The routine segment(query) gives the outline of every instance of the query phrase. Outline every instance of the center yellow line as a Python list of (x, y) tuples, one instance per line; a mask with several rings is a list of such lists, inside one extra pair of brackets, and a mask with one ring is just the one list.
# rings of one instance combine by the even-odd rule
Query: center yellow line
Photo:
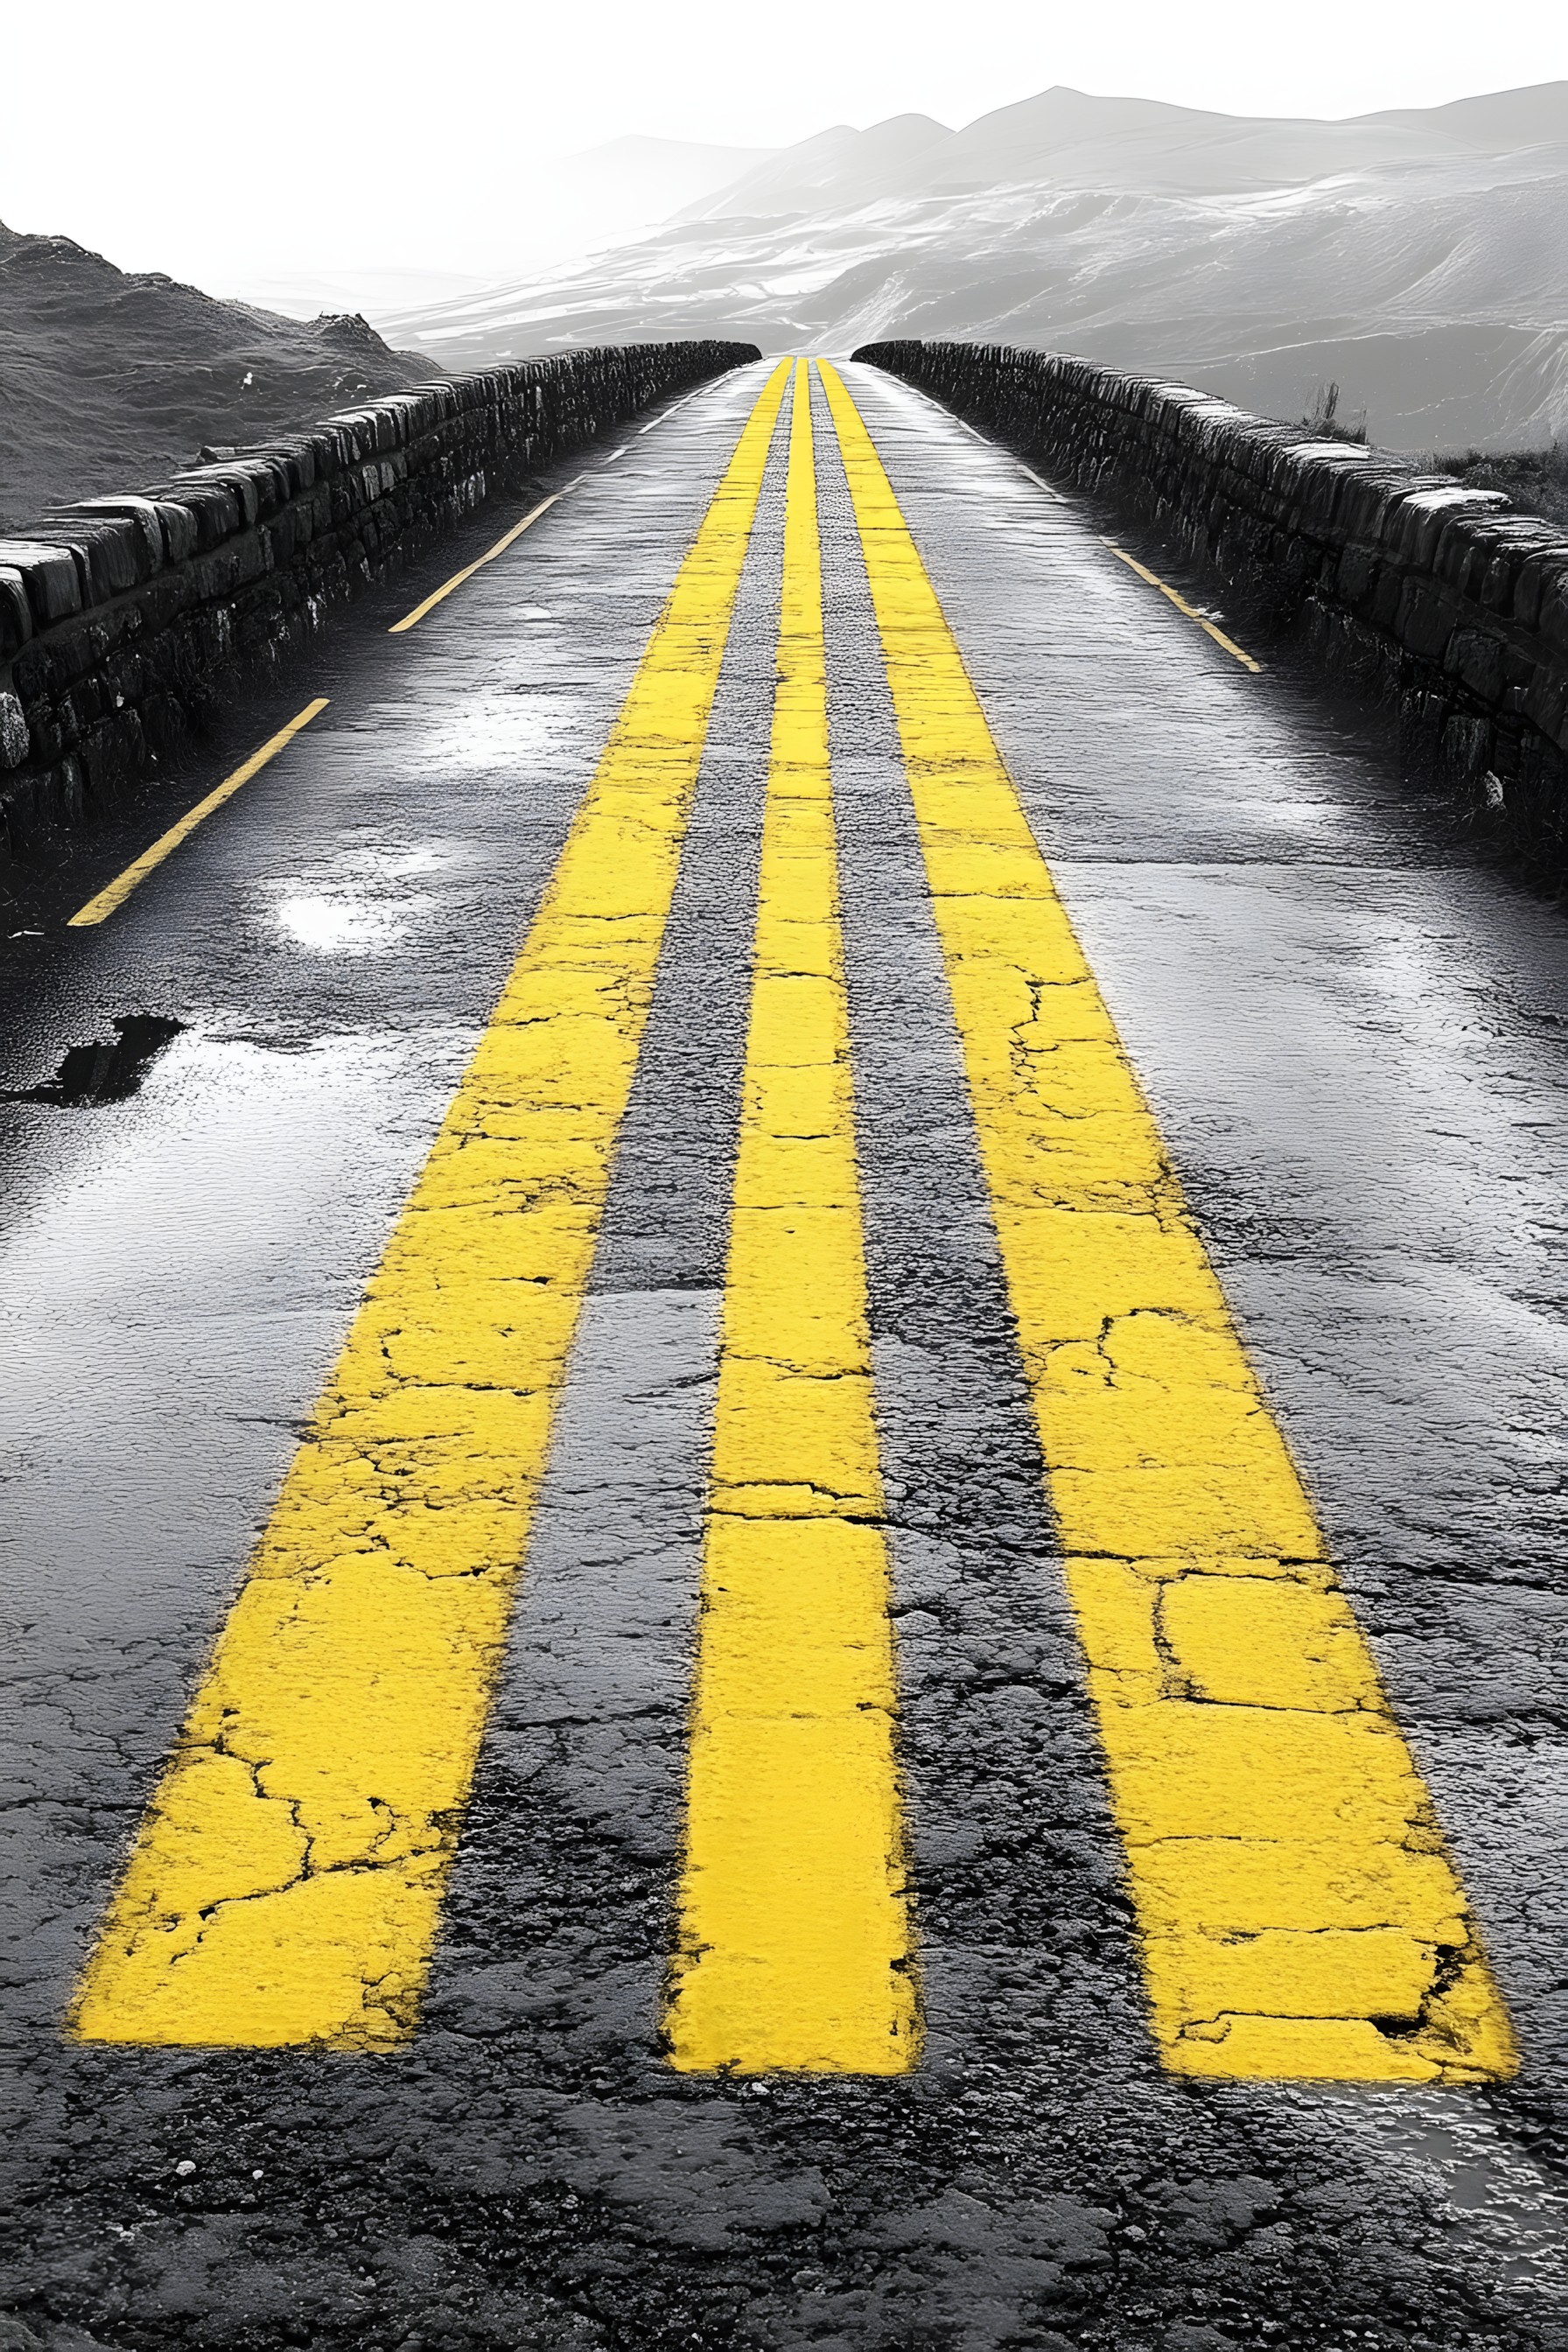
[(1418, 1770), (1394, 1723), (1366, 1643), (1337, 1583), (1308, 1497), (1247, 1359), (1155, 1125), (1052, 882), (879, 458), (840, 380), (823, 366), (861, 539), (1000, 1245), (1137, 1907), (1154, 2032), (1166, 2064), (1189, 2074), (1476, 2083), (1508, 2076), (1516, 2063), (1508, 2020)]
[(705, 1556), (679, 1939), (665, 2022), (677, 2069), (891, 2074), (915, 2064), (919, 2023), (894, 1738), (895, 1675), (872, 1386), (829, 759), (816, 496), (807, 370), (796, 372), (788, 472), (778, 667)]
[(412, 2032), (602, 1213), (621, 1121), (638, 1056), (690, 802), (787, 367), (780, 365), (755, 407), (656, 628), (522, 950), (375, 1274), (231, 1612), (174, 1758), (153, 1801), (73, 2009), (73, 2030), (87, 2041), (384, 2048)]

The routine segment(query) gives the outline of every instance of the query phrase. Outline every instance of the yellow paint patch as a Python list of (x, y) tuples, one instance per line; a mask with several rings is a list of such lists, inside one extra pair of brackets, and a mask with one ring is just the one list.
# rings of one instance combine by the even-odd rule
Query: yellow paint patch
[(918, 2057), (918, 2013), (894, 1740), (896, 1690), (873, 1402), (829, 762), (817, 513), (808, 381), (804, 364), (796, 373), (787, 493), (781, 635), (703, 1581), (679, 1938), (665, 2021), (676, 2068), (893, 2074)]
[(1156, 2039), (1171, 2069), (1210, 2075), (1472, 2082), (1508, 2076), (1516, 2063), (1508, 2021), (1415, 1764), (1390, 1715), (1369, 1651), (1334, 1581), (1309, 1500), (1246, 1356), (1156, 1129), (1049, 877), (876, 451), (839, 378), (823, 367), (858, 519), (1002, 1252), (1128, 1862)]
[(389, 2045), (412, 2031), (479, 1745), (646, 1019), (694, 783), (787, 368), (779, 368), (757, 404), (650, 642), (530, 934), (390, 1243), (285, 1485), (167, 1773), (155, 1795), (76, 2001), (71, 2023), (82, 2039), (163, 2043)]

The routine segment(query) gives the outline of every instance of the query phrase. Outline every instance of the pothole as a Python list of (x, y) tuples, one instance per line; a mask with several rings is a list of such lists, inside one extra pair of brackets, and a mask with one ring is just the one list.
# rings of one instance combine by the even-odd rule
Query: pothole
[(156, 1057), (187, 1024), (170, 1017), (141, 1013), (115, 1018), (112, 1024), (118, 1034), (110, 1041), (71, 1046), (63, 1057), (54, 1078), (32, 1088), (0, 1090), (0, 1099), (69, 1107), (89, 1107), (128, 1100), (136, 1094)]

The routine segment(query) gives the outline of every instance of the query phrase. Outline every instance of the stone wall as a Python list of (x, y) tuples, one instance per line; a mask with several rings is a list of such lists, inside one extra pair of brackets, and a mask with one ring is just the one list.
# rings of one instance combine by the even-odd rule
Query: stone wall
[(181, 474), (136, 496), (95, 499), (51, 513), (24, 539), (0, 540), (0, 856), (18, 851), (42, 830), (79, 820), (86, 809), (176, 750), (244, 680), (267, 677), (342, 603), (402, 567), (498, 493), (524, 494), (539, 470), (653, 402), (760, 356), (751, 345), (695, 341), (589, 350), (436, 383), (328, 419), (318, 427)]
[(1312, 438), (1300, 428), (1260, 419), (1198, 392), (1031, 351), (953, 343), (881, 342), (854, 354), (920, 387), (1047, 472), (1142, 521), (1226, 583), (1256, 627), (1298, 635), (1341, 681), (1396, 709), (1410, 764), (1446, 781), (1557, 887), (1568, 874), (1568, 534), (1513, 509), (1500, 494), (1474, 491), (1380, 450)]

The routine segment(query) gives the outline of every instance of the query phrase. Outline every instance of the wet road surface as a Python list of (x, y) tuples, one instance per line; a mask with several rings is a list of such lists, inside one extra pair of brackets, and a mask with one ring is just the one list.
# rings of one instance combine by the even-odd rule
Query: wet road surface
[(99, 924), (30, 942), (11, 990), (0, 1112), (7, 1364), (0, 1454), (15, 1767), (7, 2001), (16, 2053), (3, 2307), (45, 2346), (1110, 2347), (1564, 2345), (1563, 1164), (1568, 933), (1462, 847), (1342, 719), (1201, 627), (1107, 547), (1094, 517), (875, 371), (750, 371), (687, 402), (409, 629), (297, 683), (328, 707)]

